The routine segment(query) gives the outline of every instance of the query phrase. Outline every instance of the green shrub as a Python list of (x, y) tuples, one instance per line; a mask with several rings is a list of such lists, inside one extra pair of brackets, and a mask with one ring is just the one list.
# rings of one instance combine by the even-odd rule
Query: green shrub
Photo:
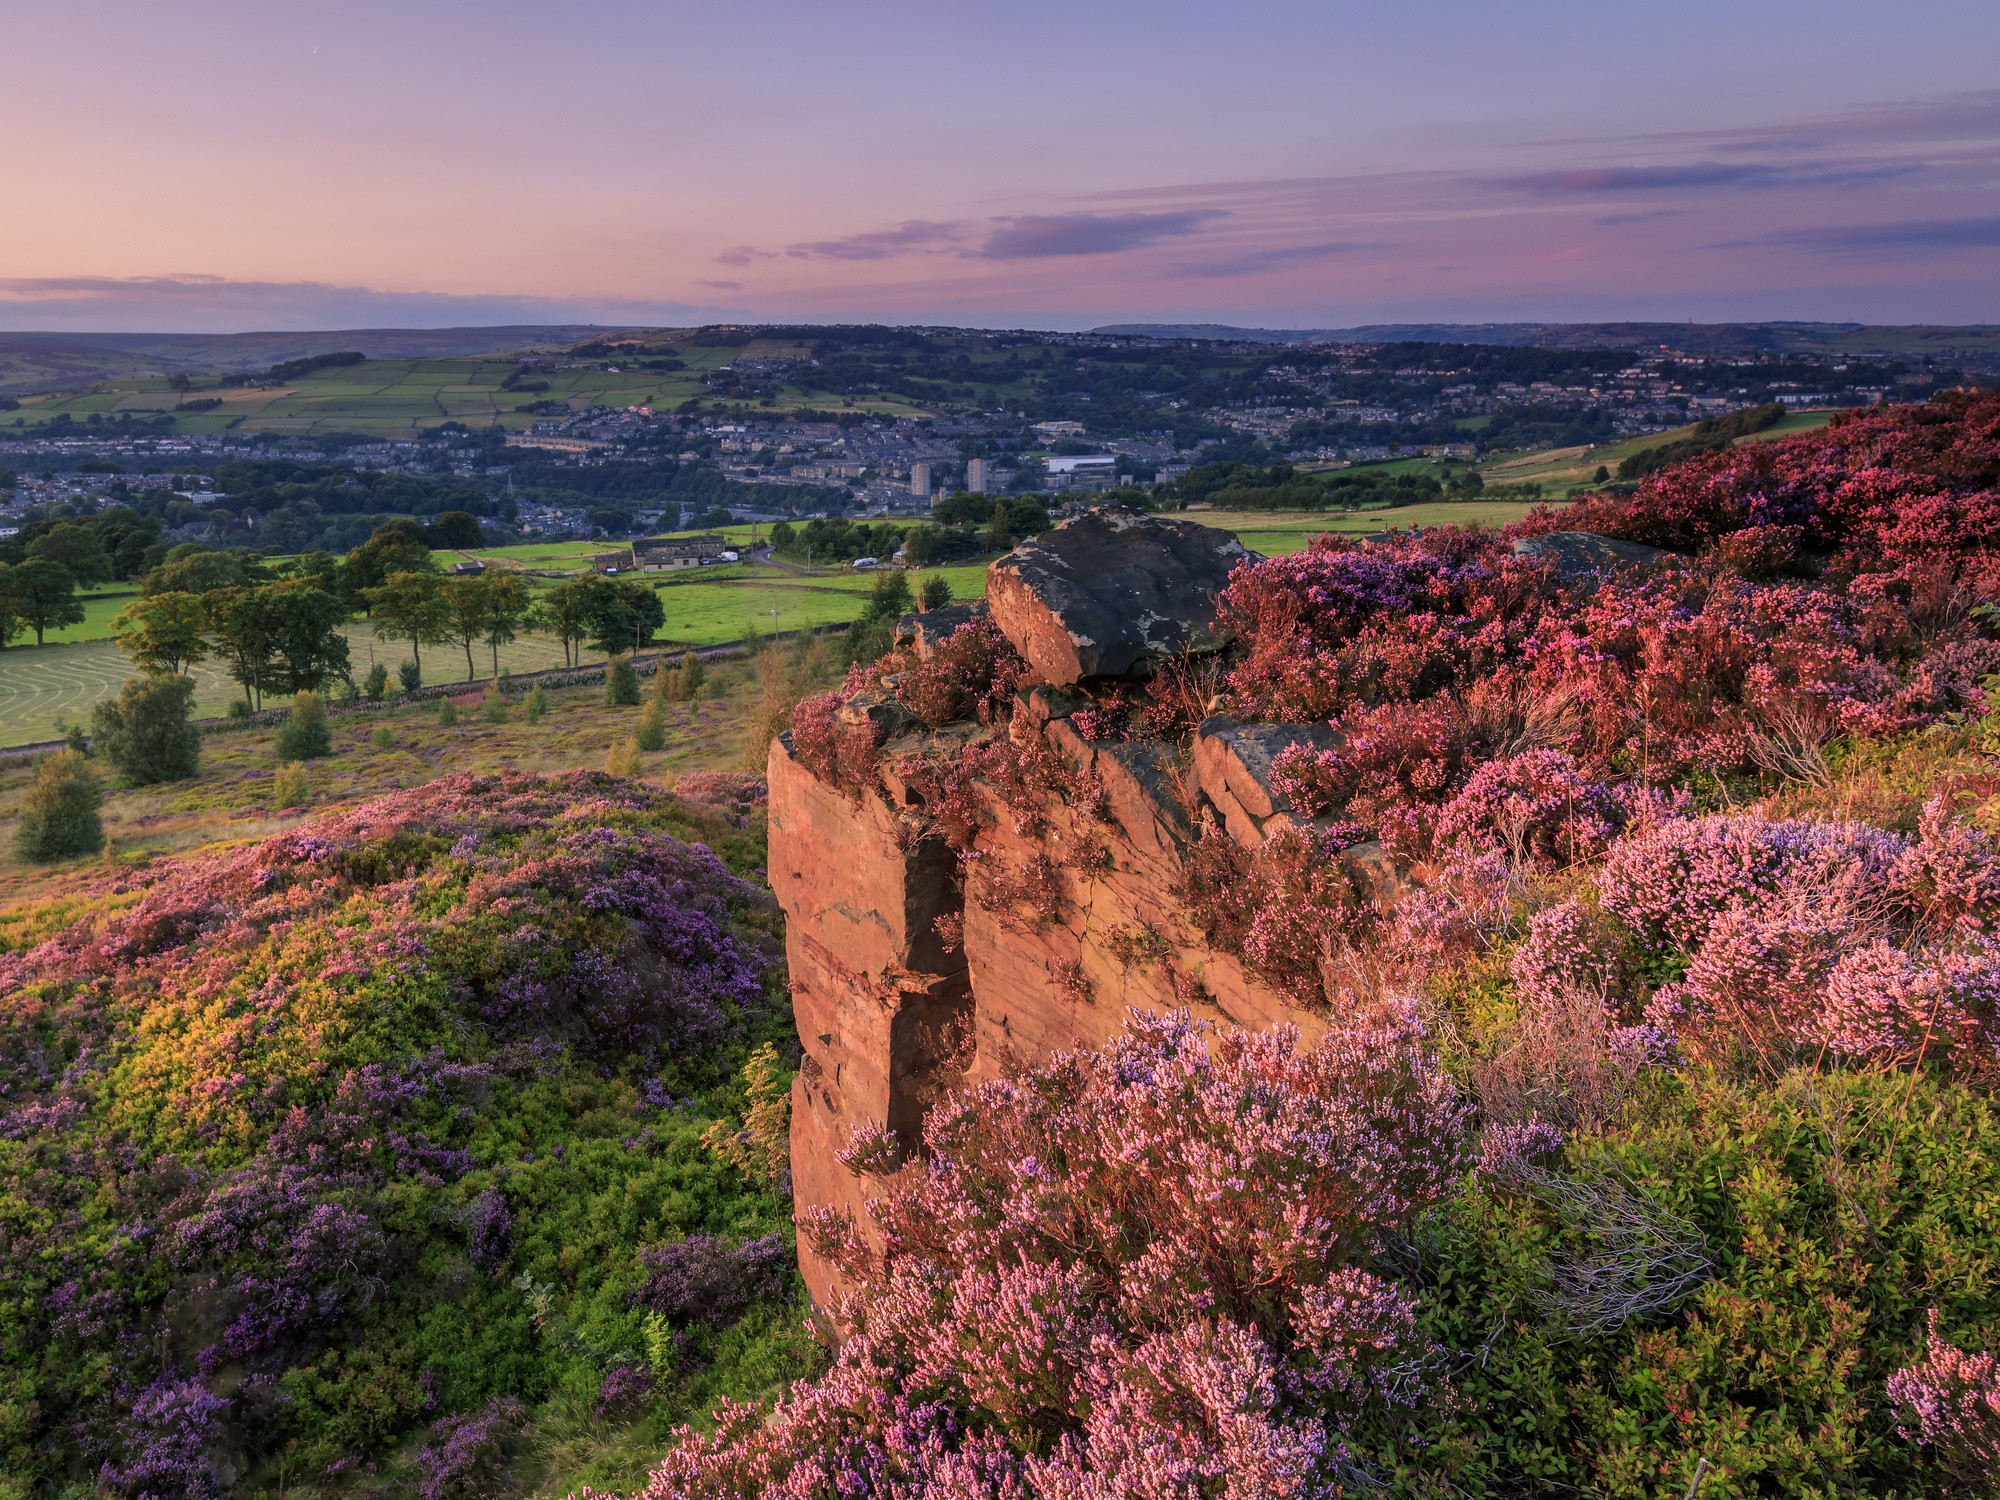
[(392, 730), (387, 724), (377, 726), (372, 735), (372, 744), (379, 749), (389, 749), (395, 746), (395, 738)]
[(459, 721), (457, 706), (453, 699), (447, 697), (440, 700), (440, 705), (438, 713), (438, 722), (441, 727), (455, 727)]
[(384, 664), (377, 662), (371, 666), (364, 680), (364, 692), (369, 699), (379, 701), (385, 696), (388, 682), (388, 671)]
[(335, 701), (344, 707), (354, 707), (360, 700), (361, 694), (359, 689), (352, 679), (343, 681), (335, 694)]
[(524, 717), (529, 724), (538, 723), (545, 714), (549, 704), (548, 695), (543, 687), (537, 684), (527, 696), (524, 705)]
[(405, 660), (398, 667), (398, 679), (402, 690), (406, 692), (415, 692), (423, 685), (420, 664), (413, 660)]
[(252, 711), (249, 704), (245, 700), (234, 699), (227, 705), (226, 716), (232, 719), (248, 717)]
[(655, 677), (655, 696), (674, 701), (692, 701), (698, 696), (706, 680), (705, 667), (697, 653), (690, 649), (683, 656), (679, 665), (672, 669), (662, 669)]
[(636, 673), (629, 653), (619, 653), (610, 657), (607, 664), (605, 694), (605, 703), (611, 706), (636, 706), (640, 701), (640, 692)]
[(635, 738), (627, 738), (623, 740), (613, 741), (608, 750), (604, 768), (609, 774), (628, 777), (637, 775), (640, 768), (640, 750)]
[(200, 757), (200, 735), (191, 722), (195, 684), (183, 674), (147, 675), (125, 681), (115, 702), (98, 703), (92, 713), (92, 734), (97, 747), (127, 782), (139, 786), (195, 776)]
[(666, 741), (665, 704), (662, 699), (655, 697), (643, 708), (636, 740), (637, 746), (641, 751), (656, 752), (664, 749)]
[(481, 718), (488, 723), (502, 723), (507, 720), (508, 714), (506, 702), (497, 682), (489, 684), (484, 696), (481, 708)]
[(287, 761), (304, 760), (323, 757), (331, 754), (331, 739), (322, 703), (317, 694), (301, 690), (294, 698), (289, 718), (278, 730), (276, 748), (279, 759)]
[(952, 603), (953, 595), (949, 581), (940, 574), (929, 577), (923, 583), (920, 596), (924, 609), (928, 611), (942, 608)]
[(87, 731), (82, 724), (69, 724), (59, 717), (55, 725), (67, 748), (87, 757), (90, 753), (90, 744)]
[(66, 748), (41, 759), (15, 828), (16, 853), (26, 860), (47, 861), (100, 851), (105, 843), (99, 812), (101, 791), (96, 777), (83, 754)]
[(301, 762), (287, 762), (279, 767), (274, 778), (271, 806), (280, 809), (304, 806), (311, 801), (312, 785), (306, 766)]

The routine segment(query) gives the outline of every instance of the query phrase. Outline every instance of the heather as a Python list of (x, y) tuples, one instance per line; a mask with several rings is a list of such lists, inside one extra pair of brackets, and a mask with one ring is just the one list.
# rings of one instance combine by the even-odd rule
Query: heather
[[(296, 824), (280, 834), (181, 859), (117, 862), (11, 929), (0, 987), (0, 1283), (10, 1308), (1, 1340), (0, 1493), (189, 1496), (290, 1492), (485, 1495), (547, 1467), (582, 1476), (628, 1473), (678, 1419), (721, 1394), (750, 1396), (811, 1366), (795, 1307), (784, 1202), (702, 1143), (704, 1132), (743, 1113), (745, 1061), (790, 1027), (769, 899), (751, 878), (763, 841), (751, 814), (588, 772), (551, 777), (458, 774)], [(661, 1255), (728, 1257), (758, 1246), (763, 1269), (734, 1301), (693, 1311), (644, 1297)], [(757, 788), (720, 777), (691, 787), (754, 808)]]
[[(845, 1274), (834, 1365), (772, 1407), (724, 1406), (657, 1469), (646, 1495), (914, 1496), (1991, 1495), (2000, 1435), (2000, 1110), (2000, 714), (1990, 526), (2000, 404), (1955, 393), (1923, 407), (1864, 411), (1812, 436), (1704, 454), (1501, 536), (1446, 526), (1241, 566), (1218, 602), (1226, 647), (1125, 679), (1037, 691), (991, 626), (894, 653), (792, 713), (792, 756), (855, 801), (883, 798), (908, 838), (940, 837), (1004, 941), (1082, 927), (1115, 871), (1104, 756), (1147, 768), (1183, 826), (1168, 916), (1117, 937), (1122, 963), (1161, 964), (1183, 1004), (1208, 1003), (1199, 951), (1229, 955), (1285, 1002), (1295, 1022), (1253, 1037), (1176, 1014), (1133, 1013), (1106, 1048), (990, 1067), (933, 1106), (919, 1134), (860, 1126), (842, 1157), (874, 1201), (859, 1215), (806, 1214), (800, 1236)], [(1246, 722), (1306, 728), (1269, 766), (1274, 816), (1224, 815), (1194, 764), (1203, 736)], [(1672, 549), (1650, 567), (1567, 575), (1515, 539), (1585, 529)], [(1082, 968), (1049, 964), (1049, 984), (1079, 1007), (1099, 1003)]]

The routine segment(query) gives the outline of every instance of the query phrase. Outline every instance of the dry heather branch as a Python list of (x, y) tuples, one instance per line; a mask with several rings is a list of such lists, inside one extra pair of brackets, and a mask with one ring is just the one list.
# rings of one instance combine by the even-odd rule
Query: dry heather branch
[(1713, 1276), (1715, 1268), (1700, 1228), (1615, 1180), (1568, 1177), (1519, 1161), (1509, 1167), (1507, 1177), (1554, 1212), (1571, 1231), (1597, 1243), (1597, 1248), (1584, 1252), (1556, 1251), (1548, 1265), (1549, 1284), (1536, 1293), (1536, 1302), (1555, 1326), (1571, 1336), (1585, 1336), (1670, 1310)]
[(1789, 697), (1772, 700), (1760, 706), (1755, 716), (1757, 725), (1748, 732), (1745, 744), (1747, 757), (1761, 769), (1787, 779), (1804, 781), (1823, 788), (1831, 787), (1834, 777), (1823, 750), (1838, 734), (1838, 724), (1824, 706), (1810, 699)]
[(1521, 1123), (1537, 1116), (1558, 1123), (1565, 1129), (1597, 1129), (1614, 1119), (1643, 1060), (1629, 1049), (1614, 1049), (1604, 992), (1570, 983), (1524, 999), (1524, 1009), (1505, 1050), (1475, 1071), (1474, 1081), (1485, 1117), (1496, 1123)]
[(1469, 738), (1491, 747), (1494, 759), (1505, 759), (1534, 750), (1567, 748), (1583, 726), (1579, 689), (1576, 684), (1562, 683), (1544, 689), (1518, 684), (1501, 685), (1485, 679), (1467, 691), (1458, 706)]

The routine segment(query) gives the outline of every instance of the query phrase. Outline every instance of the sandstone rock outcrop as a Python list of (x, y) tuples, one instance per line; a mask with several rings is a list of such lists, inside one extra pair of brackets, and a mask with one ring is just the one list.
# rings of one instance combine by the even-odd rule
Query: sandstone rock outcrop
[(1550, 560), (1560, 578), (1574, 579), (1597, 573), (1638, 566), (1647, 566), (1678, 555), (1646, 545), (1584, 532), (1554, 532), (1535, 537), (1516, 539), (1511, 546), (1516, 555)]
[[(884, 1122), (914, 1144), (927, 1103), (956, 1083), (992, 1077), (1071, 1045), (1098, 1045), (1119, 1033), (1127, 1007), (1187, 1008), (1216, 1022), (1258, 1028), (1292, 1021), (1312, 1036), (1326, 1023), (1194, 930), (1183, 904), (1203, 818), (1253, 850), (1280, 821), (1300, 817), (1270, 784), (1271, 761), (1288, 743), (1337, 744), (1327, 726), (1247, 724), (1215, 717), (1202, 724), (1191, 765), (1177, 744), (1146, 740), (1091, 741), (1070, 716), (1093, 702), (1086, 675), (1126, 671), (1146, 653), (1185, 647), (1213, 625), (1212, 602), (1198, 610), (1132, 578), (1164, 554), (1180, 560), (1177, 587), (1217, 589), (1246, 553), (1229, 538), (1180, 522), (1141, 524), (1092, 512), (1031, 563), (1017, 553), (992, 567), (993, 618), (1047, 681), (1022, 689), (1004, 722), (960, 724), (927, 733), (875, 699), (850, 701), (837, 717), (870, 728), (880, 747), (878, 781), (858, 791), (815, 776), (782, 735), (770, 756), (770, 879), (787, 916), (787, 946), (804, 1063), (793, 1094), (793, 1174), (797, 1204), (859, 1207), (874, 1191), (834, 1160), (855, 1125)], [(1067, 791), (1023, 798), (1022, 790), (975, 782), (984, 824), (964, 862), (941, 836), (918, 764), (957, 766), (986, 746), (1061, 757)], [(1388, 906), (1408, 889), (1408, 877), (1374, 845), (1355, 845), (1338, 856), (1364, 897)], [(838, 1273), (801, 1242), (801, 1271), (821, 1305), (843, 1287)], [(1121, 597), (1159, 612), (1127, 630), (1114, 615)], [(916, 649), (944, 610), (903, 622)]]
[(1257, 558), (1229, 534), (1183, 521), (1163, 519), (1109, 506), (1094, 509), (1022, 545), (990, 567), (987, 598), (994, 619), (1043, 682), (1067, 686), (1090, 676), (1122, 676), (1142, 660), (1217, 645), (1213, 599), (1237, 564)]

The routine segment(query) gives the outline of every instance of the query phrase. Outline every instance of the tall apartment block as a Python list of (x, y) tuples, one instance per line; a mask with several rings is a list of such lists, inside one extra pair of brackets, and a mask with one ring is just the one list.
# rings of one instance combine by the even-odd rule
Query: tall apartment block
[(993, 468), (989, 459), (975, 458), (968, 461), (966, 487), (971, 494), (989, 494)]

